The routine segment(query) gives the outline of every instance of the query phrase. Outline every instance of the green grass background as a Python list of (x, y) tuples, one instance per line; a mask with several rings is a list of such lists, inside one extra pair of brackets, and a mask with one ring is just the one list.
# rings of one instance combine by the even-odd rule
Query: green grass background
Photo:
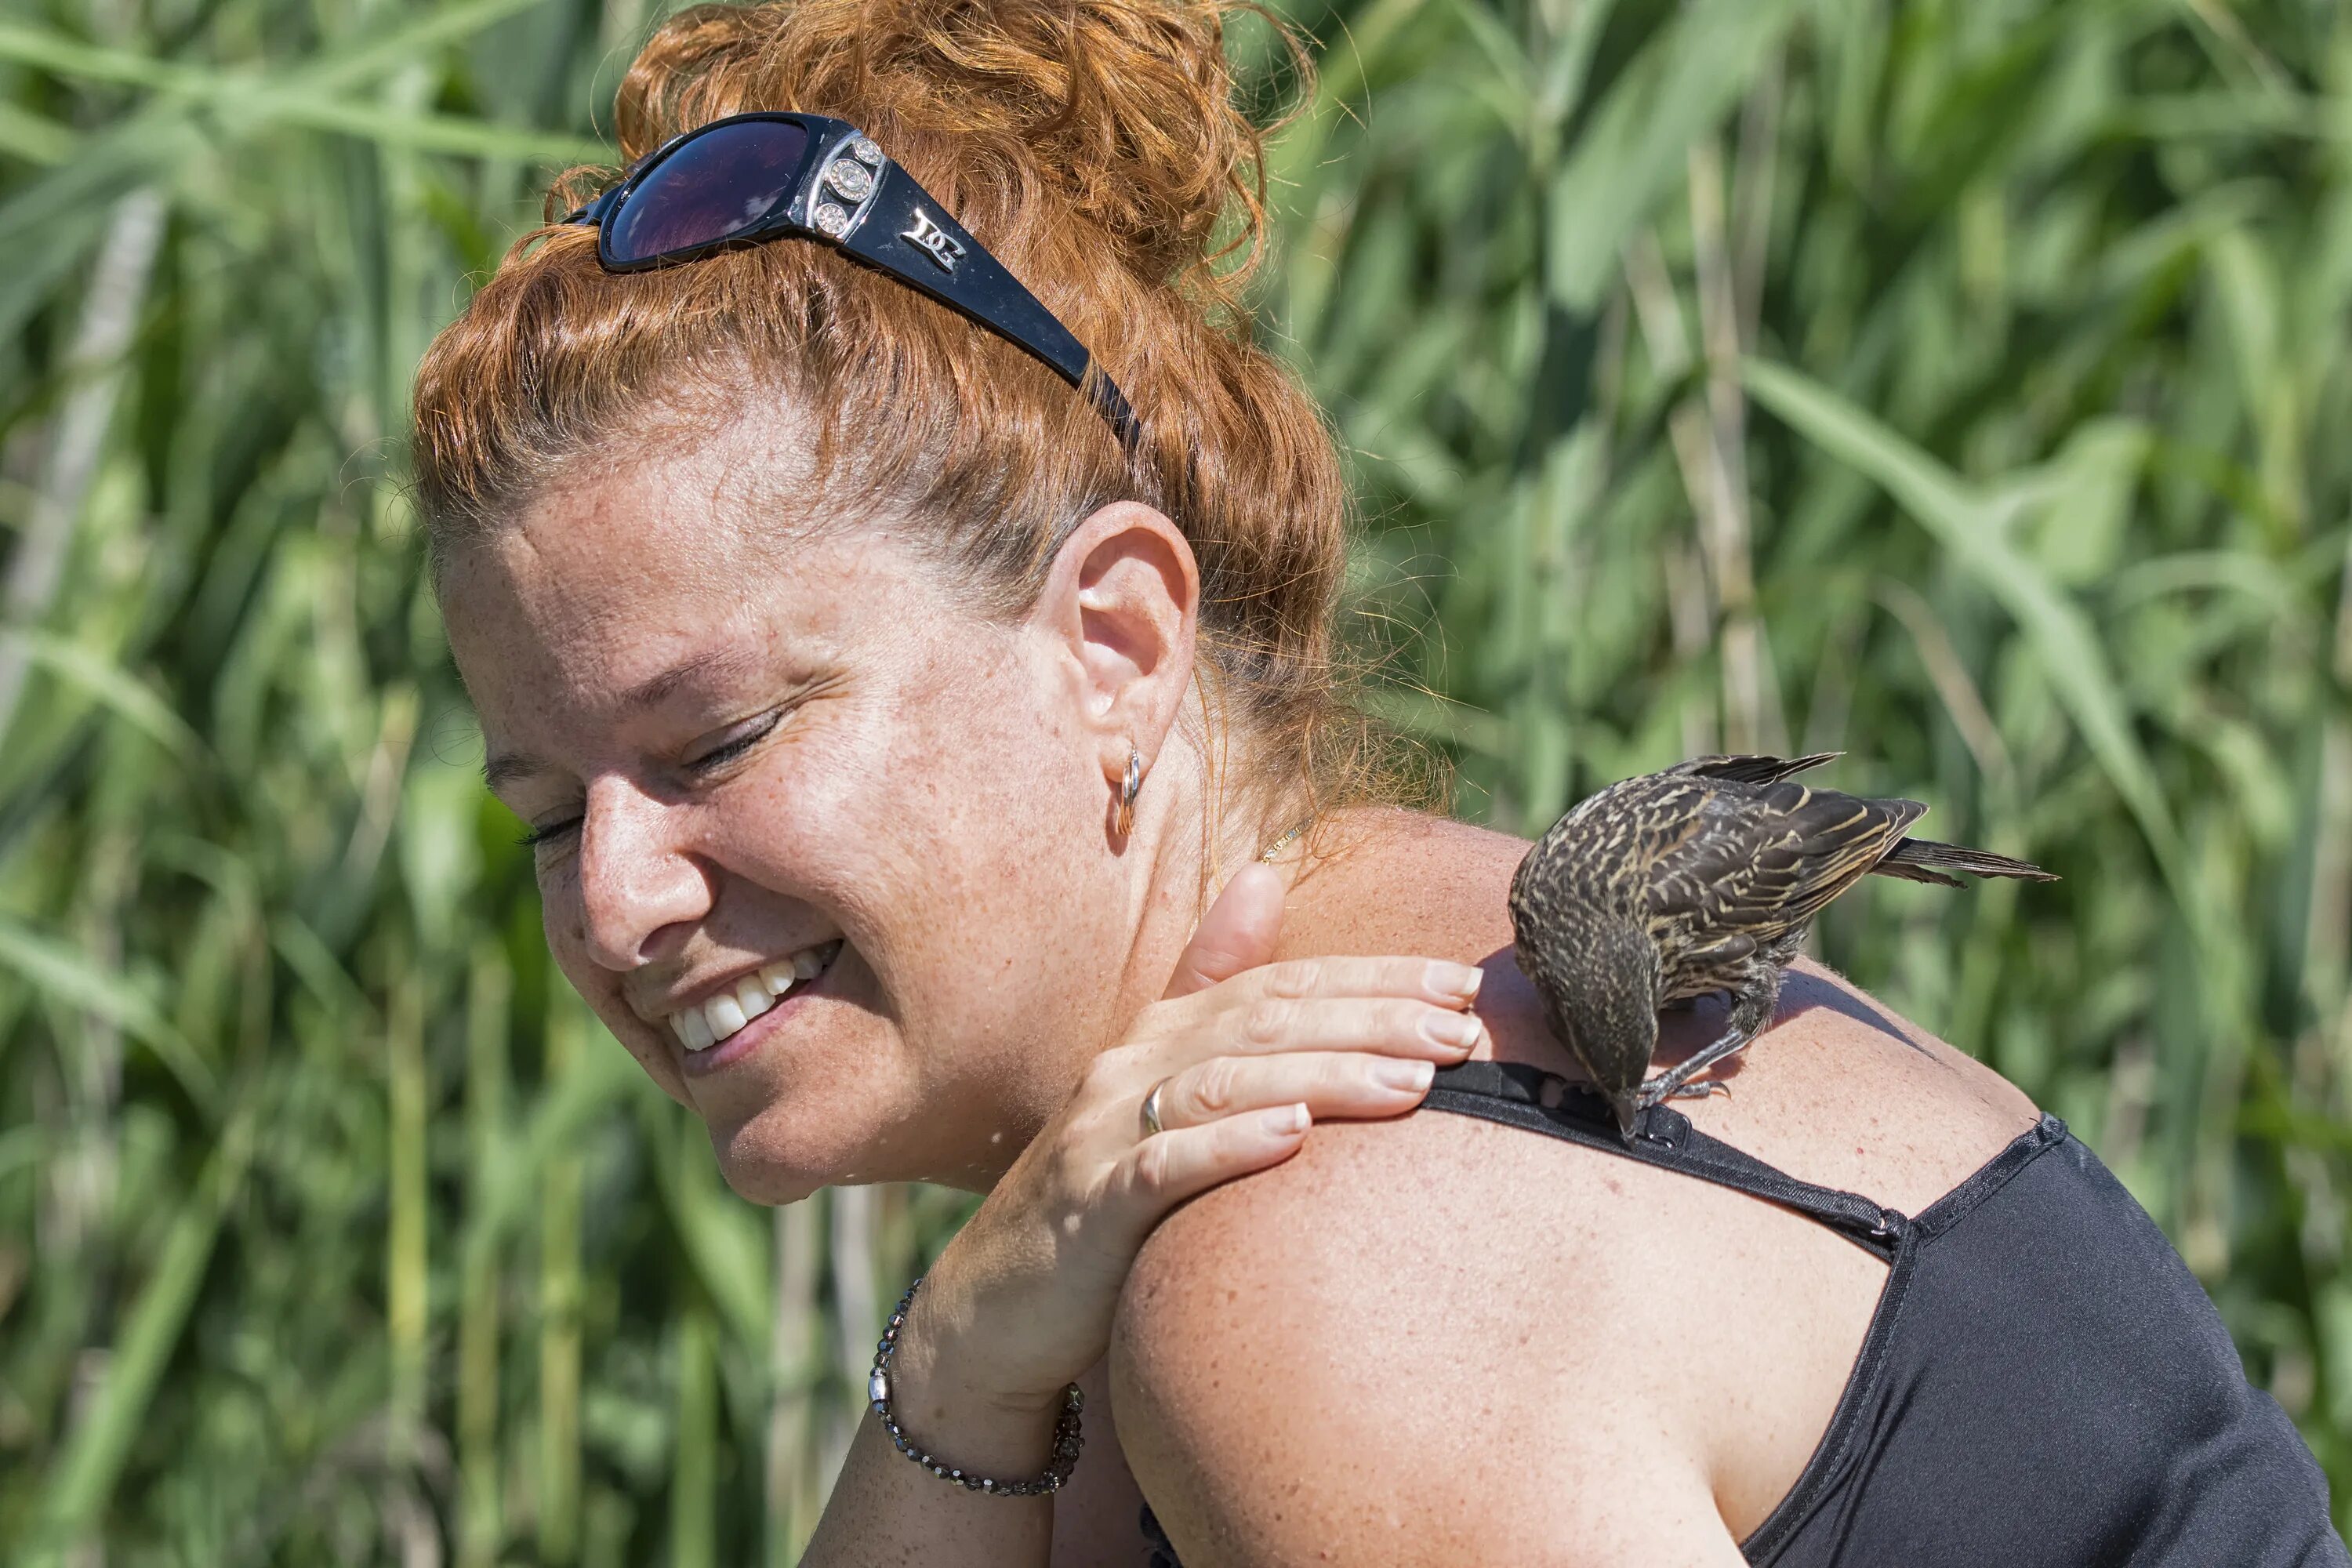
[[(1327, 403), (1352, 454), (1367, 518), (1353, 591), (1382, 713), (1460, 762), (1462, 814), (1524, 831), (1607, 779), (1711, 748), (1845, 748), (1834, 783), (1927, 799), (1939, 830), (2062, 871), (2054, 888), (1866, 889), (1832, 911), (1820, 950), (1895, 1005), (1992, 1063), (2077, 1127), (2164, 1224), (2217, 1300), (2256, 1380), (2282, 1400), (2351, 1500), (2352, 876), (2352, 11), (2333, 0), (1375, 0), (1291, 12), (1326, 45), (1318, 95), (1276, 153), (1276, 242), (1263, 325)], [(529, 217), (549, 165), (600, 155), (597, 115), (652, 14), (636, 0), (3, 0), (0, 16), (0, 1558), (84, 1563), (791, 1563), (848, 1433), (877, 1318), (966, 1203), (925, 1188), (840, 1192), (771, 1215), (726, 1194), (703, 1142), (551, 978), (515, 823), (488, 800), (400, 492), (406, 384), (422, 348)]]

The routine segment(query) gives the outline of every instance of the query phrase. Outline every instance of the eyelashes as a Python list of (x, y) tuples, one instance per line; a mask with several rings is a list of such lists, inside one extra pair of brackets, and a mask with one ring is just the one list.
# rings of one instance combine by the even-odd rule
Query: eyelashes
[(685, 764), (688, 770), (698, 774), (709, 774), (740, 758), (776, 730), (782, 718), (782, 710), (779, 710), (751, 721), (751, 727), (737, 737), (726, 742)]
[[(780, 710), (754, 720), (744, 732), (681, 764), (686, 772), (698, 777), (707, 777), (742, 759), (776, 730), (783, 719), (783, 710)], [(556, 842), (578, 830), (582, 818), (575, 816), (530, 827), (516, 839), (520, 846), (534, 850)]]
[(518, 837), (516, 842), (521, 847), (534, 850), (553, 842), (576, 829), (581, 819), (573, 817), (556, 823), (531, 826)]

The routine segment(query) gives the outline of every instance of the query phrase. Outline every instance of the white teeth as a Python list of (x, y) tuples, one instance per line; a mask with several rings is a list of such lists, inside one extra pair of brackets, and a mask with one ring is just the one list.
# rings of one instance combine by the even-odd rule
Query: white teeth
[(703, 1005), (703, 1011), (717, 1039), (723, 1040), (740, 1030), (749, 1021), (731, 993), (723, 993), (708, 1000)]
[(718, 994), (698, 1005), (679, 1010), (669, 1016), (668, 1025), (688, 1052), (698, 1052), (731, 1037), (771, 1008), (797, 985), (819, 975), (841, 948), (839, 938), (763, 966), (755, 973), (742, 977), (729, 990)]

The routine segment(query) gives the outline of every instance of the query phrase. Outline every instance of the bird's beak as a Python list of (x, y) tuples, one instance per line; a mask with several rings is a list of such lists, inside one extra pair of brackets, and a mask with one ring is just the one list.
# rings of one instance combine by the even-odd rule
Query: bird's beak
[(1622, 1138), (1629, 1146), (1634, 1142), (1640, 1110), (1636, 1097), (1630, 1092), (1622, 1095), (1611, 1097), (1611, 1102), (1620, 1127)]

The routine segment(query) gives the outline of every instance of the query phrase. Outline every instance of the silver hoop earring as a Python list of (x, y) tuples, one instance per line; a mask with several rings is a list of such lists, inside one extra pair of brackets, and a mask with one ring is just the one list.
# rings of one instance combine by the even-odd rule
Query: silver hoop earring
[(1143, 773), (1142, 760), (1139, 752), (1131, 749), (1126, 766), (1115, 816), (1115, 835), (1124, 841), (1130, 834), (1133, 821), (1133, 807), (1140, 788)]

